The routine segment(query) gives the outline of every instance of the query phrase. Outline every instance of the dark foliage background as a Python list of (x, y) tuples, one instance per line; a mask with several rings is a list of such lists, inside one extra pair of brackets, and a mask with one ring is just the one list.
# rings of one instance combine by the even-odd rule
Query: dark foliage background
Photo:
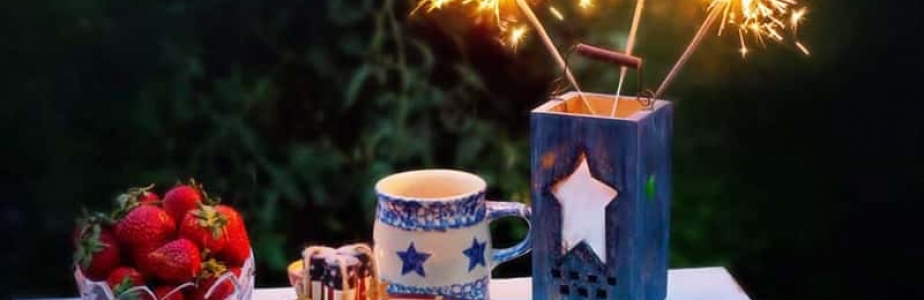
[[(76, 293), (71, 274), (68, 235), (79, 207), (105, 208), (123, 188), (155, 183), (163, 190), (177, 180), (194, 176), (245, 212), (259, 264), (258, 286), (284, 285), (284, 267), (305, 243), (333, 244), (369, 240), (373, 203), (370, 186), (383, 175), (412, 168), (443, 167), (466, 169), (487, 177), (493, 197), (528, 202), (528, 111), (543, 101), (556, 71), (534, 35), (516, 53), (498, 46), (489, 27), (466, 25), (457, 12), (408, 17), (411, 0), (133, 1), (87, 0), (13, 1), (0, 3), (0, 187), (0, 223), (6, 242), (0, 253), (0, 296), (68, 296)], [(924, 193), (924, 126), (918, 80), (922, 63), (918, 43), (920, 1), (813, 0), (804, 38), (814, 49), (809, 59), (773, 45), (744, 60), (736, 55), (731, 37), (709, 37), (666, 98), (677, 100), (671, 266), (727, 266), (754, 299), (912, 299), (922, 295), (913, 275), (921, 270), (918, 227)], [(662, 1), (649, 3), (638, 52), (646, 58), (645, 86), (655, 86), (704, 16), (698, 1)], [(633, 1), (606, 2), (598, 13), (548, 25), (562, 46), (580, 41), (622, 48)], [(612, 93), (616, 70), (574, 59), (574, 66), (587, 89)], [(508, 245), (525, 233), (524, 224), (505, 222), (498, 225), (498, 242)], [(527, 276), (528, 259), (499, 268), (495, 276)]]

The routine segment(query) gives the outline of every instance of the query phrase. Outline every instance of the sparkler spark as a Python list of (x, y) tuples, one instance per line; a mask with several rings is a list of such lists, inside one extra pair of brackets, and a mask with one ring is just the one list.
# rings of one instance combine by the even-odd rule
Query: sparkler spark
[(507, 42), (515, 51), (517, 46), (520, 44), (528, 31), (527, 27), (523, 26), (517, 26), (510, 31)]
[[(488, 17), (493, 20), (499, 31), (501, 43), (514, 49), (524, 40), (526, 31), (524, 26), (521, 25), (521, 20), (515, 17), (509, 17), (506, 15), (509, 10), (511, 12), (516, 11), (514, 0), (418, 0), (417, 6), (412, 10), (411, 14), (422, 12), (428, 13), (453, 6), (464, 7), (472, 12), (471, 19), (476, 20)], [(582, 9), (587, 10), (594, 8), (594, 0), (576, 0), (577, 5)], [(549, 6), (549, 10), (554, 17), (560, 21), (566, 18), (555, 6)]]
[(549, 9), (553, 16), (555, 16), (559, 21), (563, 21), (564, 20), (564, 16), (563, 15), (558, 9), (553, 6), (550, 6)]
[[(740, 46), (739, 51), (743, 57), (750, 53), (746, 37), (751, 37), (762, 45), (766, 44), (764, 39), (768, 38), (781, 43), (785, 41), (781, 32), (787, 32), (792, 35), (796, 47), (806, 55), (810, 54), (809, 50), (798, 40), (798, 26), (806, 13), (806, 9), (798, 6), (797, 0), (711, 0), (709, 7), (709, 15), (703, 23), (686, 49), (662, 82), (655, 94), (655, 98), (660, 97), (669, 86), (703, 39), (704, 34), (711, 29), (720, 14), (722, 21), (717, 35), (721, 36), (725, 28), (726, 24), (738, 27), (738, 35)], [(788, 24), (782, 21), (788, 16), (789, 20)]]
[[(501, 13), (505, 0), (420, 0), (417, 6), (410, 14), (423, 10), (428, 13), (437, 10), (442, 9), (454, 4), (460, 6), (470, 9), (473, 13), (472, 19), (477, 19), (485, 17), (491, 17), (502, 35), (501, 42), (515, 49), (517, 44), (512, 42), (520, 42), (524, 33), (522, 29), (517, 32), (516, 28), (519, 28), (516, 20), (501, 19)], [(515, 33), (520, 36), (514, 36)]]
[(807, 13), (807, 9), (799, 4), (797, 0), (711, 0), (710, 9), (722, 9), (722, 21), (717, 34), (721, 36), (727, 26), (737, 27), (740, 46), (739, 51), (744, 58), (750, 51), (749, 44), (765, 45), (767, 39), (780, 43), (786, 43), (786, 34), (793, 40), (792, 44), (801, 50), (804, 54), (809, 55), (809, 50), (798, 40), (798, 29), (799, 25)]
[(578, 5), (581, 9), (589, 9), (593, 7), (594, 5), (594, 1), (592, 0), (579, 0)]

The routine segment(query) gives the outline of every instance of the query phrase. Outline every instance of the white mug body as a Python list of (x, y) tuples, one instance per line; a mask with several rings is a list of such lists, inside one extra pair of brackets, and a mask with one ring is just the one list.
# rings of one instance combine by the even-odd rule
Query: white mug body
[(454, 170), (419, 170), (391, 175), (376, 183), (376, 194), (378, 202), (373, 232), (375, 254), (380, 278), (388, 282), (388, 292), (392, 294), (437, 295), (447, 298), (481, 300), (490, 298), (488, 288), (492, 270), (495, 265), (529, 252), (529, 237), (519, 244), (509, 249), (493, 250), (489, 225), (491, 220), (506, 216), (517, 216), (528, 219), (529, 209), (520, 203), (485, 201), (486, 182), (476, 175)]

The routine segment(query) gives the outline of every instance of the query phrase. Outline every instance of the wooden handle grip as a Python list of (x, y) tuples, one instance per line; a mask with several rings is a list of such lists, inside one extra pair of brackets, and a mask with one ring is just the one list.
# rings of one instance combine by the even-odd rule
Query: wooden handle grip
[(582, 56), (590, 59), (612, 63), (622, 66), (634, 69), (640, 68), (642, 64), (642, 59), (638, 57), (601, 48), (584, 44), (578, 44), (576, 47), (576, 52)]

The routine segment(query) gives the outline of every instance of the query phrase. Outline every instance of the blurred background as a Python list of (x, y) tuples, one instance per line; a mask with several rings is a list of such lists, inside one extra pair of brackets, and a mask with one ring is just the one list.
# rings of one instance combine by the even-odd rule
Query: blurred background
[[(284, 267), (307, 244), (339, 244), (371, 240), (372, 184), (386, 174), (414, 168), (449, 167), (480, 173), (488, 180), (492, 198), (529, 202), (529, 111), (546, 100), (558, 70), (533, 32), (516, 51), (500, 45), (491, 24), (472, 24), (464, 11), (454, 10), (409, 16), (414, 0), (123, 1), (94, 0), (14, 1), (0, 3), (0, 224), (6, 246), (0, 247), (0, 297), (76, 296), (71, 269), (70, 231), (79, 208), (106, 209), (123, 189), (155, 183), (161, 193), (177, 181), (195, 177), (213, 193), (243, 210), (259, 263), (257, 286), (285, 285)], [(741, 59), (734, 35), (708, 37), (664, 98), (675, 101), (674, 177), (670, 259), (672, 268), (726, 265), (753, 299), (914, 299), (922, 293), (914, 275), (922, 269), (919, 223), (924, 197), (924, 106), (920, 94), (920, 1), (804, 0), (810, 11), (800, 33), (813, 55), (805, 57), (793, 48), (771, 44)], [(655, 88), (706, 15), (703, 0), (648, 1), (636, 52), (647, 60), (641, 79), (632, 74), (626, 87), (633, 95), (639, 86)], [(569, 18), (559, 23), (544, 9), (536, 9), (561, 48), (580, 42), (623, 49), (634, 1), (600, 0), (593, 12), (581, 12), (569, 1), (559, 1)], [(576, 57), (570, 60), (585, 90), (614, 93), (618, 70)], [(525, 224), (507, 220), (496, 225), (496, 242), (506, 246), (525, 234)], [(529, 258), (497, 268), (494, 276), (529, 276)]]

